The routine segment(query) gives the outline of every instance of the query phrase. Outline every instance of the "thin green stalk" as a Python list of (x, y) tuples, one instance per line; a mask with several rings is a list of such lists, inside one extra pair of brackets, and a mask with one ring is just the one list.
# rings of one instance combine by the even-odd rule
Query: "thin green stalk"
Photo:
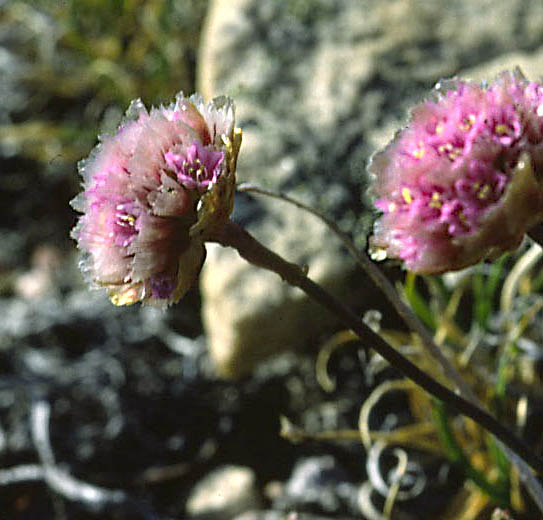
[(491, 265), (488, 275), (478, 272), (474, 273), (472, 286), (474, 298), (474, 310), (475, 320), (478, 326), (483, 330), (488, 330), (488, 320), (492, 312), (495, 297), (503, 269), (505, 258), (502, 256)]
[(462, 466), (466, 476), (471, 480), (497, 504), (502, 507), (509, 507), (510, 502), (507, 484), (501, 481), (494, 483), (490, 482), (483, 473), (474, 468), (462, 449), (458, 444), (449, 423), (449, 418), (446, 405), (441, 402), (433, 400), (433, 414), (440, 439), (446, 450), (450, 460)]
[(405, 286), (404, 287), (405, 295), (412, 308), (415, 313), (424, 324), (432, 330), (436, 330), (436, 324), (434, 315), (424, 299), (420, 294), (416, 287), (416, 275), (409, 271), (406, 276)]
[[(494, 406), (495, 413), (498, 420), (502, 420), (505, 414), (505, 403), (507, 386), (509, 378), (509, 371), (514, 354), (515, 346), (513, 342), (509, 341), (504, 345), (498, 359), (497, 374), (495, 387)], [(507, 479), (510, 473), (511, 464), (503, 452), (492, 437), (487, 437), (487, 443), (488, 447), (499, 470), (502, 479)]]

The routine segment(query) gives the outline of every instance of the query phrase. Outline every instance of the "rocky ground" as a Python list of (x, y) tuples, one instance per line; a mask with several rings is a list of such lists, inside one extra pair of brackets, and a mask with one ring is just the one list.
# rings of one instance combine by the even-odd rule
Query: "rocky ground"
[[(351, 341), (333, 355), (329, 368), (338, 385), (326, 392), (316, 378), (316, 353), (339, 326), (274, 277), (243, 264), (232, 252), (210, 248), (201, 283), (177, 306), (164, 312), (149, 308), (114, 308), (100, 292), (90, 292), (82, 283), (69, 231), (76, 218), (67, 203), (79, 189), (74, 160), (88, 153), (93, 139), (83, 134), (68, 143), (35, 122), (36, 114), (67, 122), (79, 130), (95, 115), (105, 127), (120, 113), (118, 105), (96, 108), (104, 96), (91, 88), (53, 98), (28, 81), (31, 70), (47, 52), (46, 37), (63, 27), (25, 1), (0, 1), (7, 14), (0, 16), (0, 317), (0, 519), (208, 519), (267, 520), (382, 519), (397, 463), (393, 450), (375, 445), (368, 453), (356, 435), (362, 402), (379, 383), (398, 377), (394, 371), (370, 360), (363, 347)], [(239, 179), (283, 190), (326, 211), (362, 245), (371, 215), (363, 198), (365, 161), (404, 118), (406, 108), (441, 78), (462, 72), (484, 78), (519, 63), (529, 77), (539, 77), (543, 62), (543, 4), (537, 0), (334, 1), (214, 0), (209, 4), (198, 55), (189, 53), (188, 70), (197, 71), (199, 88), (207, 97), (225, 92), (235, 97), (244, 138), (239, 165)], [(309, 265), (309, 274), (364, 312), (378, 306), (388, 326), (396, 321), (335, 240), (312, 218), (277, 201), (260, 200), (245, 194), (239, 197), (234, 216), (267, 244), (297, 262)], [(392, 519), (439, 518), (462, 489), (463, 475), (441, 455), (409, 447), (409, 464), (393, 509)], [(382, 399), (371, 418), (371, 429), (388, 431), (413, 421), (402, 392)], [(344, 438), (314, 438), (319, 432), (350, 431)], [(17, 52), (30, 41), (39, 43), (24, 61)], [(59, 66), (68, 75), (73, 63), (67, 57)], [(195, 87), (190, 73), (185, 88)], [(151, 16), (140, 5), (143, 21)], [(201, 16), (189, 28), (200, 28)]]
[[(279, 436), (281, 415), (310, 432), (354, 428), (361, 403), (370, 388), (392, 374), (385, 370), (370, 378), (363, 355), (353, 346), (344, 350), (332, 369), (340, 384), (330, 395), (319, 387), (314, 376), (314, 357), (309, 354), (285, 354), (261, 366), (251, 376), (235, 383), (218, 379), (198, 322), (196, 298), (165, 314), (153, 309), (112, 309), (100, 294), (89, 294), (83, 289), (30, 302), (14, 299), (2, 302), (2, 375), (0, 397), (2, 468), (1, 509), (10, 518), (233, 518), (247, 510), (304, 511), (331, 517), (360, 517), (360, 485), (369, 478), (366, 455), (358, 440), (293, 444)], [(421, 504), (438, 512), (446, 502), (435, 499), (434, 488), (449, 496), (460, 482), (445, 459), (433, 457), (413, 464), (413, 479), (427, 482), (405, 506), (414, 513)], [(391, 400), (376, 417), (377, 424), (386, 417), (390, 428), (410, 418), (404, 408)], [(393, 462), (388, 455), (381, 461), (383, 473)], [(376, 507), (384, 500), (374, 491)]]

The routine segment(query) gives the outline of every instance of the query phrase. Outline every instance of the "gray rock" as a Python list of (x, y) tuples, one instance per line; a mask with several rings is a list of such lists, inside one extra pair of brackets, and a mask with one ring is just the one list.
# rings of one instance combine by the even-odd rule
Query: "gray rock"
[[(532, 53), (543, 44), (543, 4), (538, 0), (515, 2), (508, 0), (436, 0), (432, 2), (409, 0), (378, 2), (371, 0), (298, 0), (284, 3), (271, 0), (213, 0), (200, 48), (199, 90), (208, 98), (225, 92), (236, 99), (238, 121), (244, 132), (238, 171), (239, 179), (286, 191), (332, 216), (362, 244), (370, 213), (361, 202), (366, 183), (365, 164), (372, 151), (386, 143), (412, 103), (416, 101), (440, 79), (488, 63), (498, 63), (504, 54), (513, 52)], [(275, 276), (263, 274), (242, 262), (233, 252), (211, 249), (202, 277), (203, 315), (211, 348), (221, 373), (239, 377), (269, 352), (303, 343), (327, 326), (323, 311), (309, 304), (303, 296), (281, 284)], [(267, 245), (290, 260), (309, 265), (310, 276), (348, 300), (354, 294), (346, 288), (354, 267), (333, 237), (315, 219), (279, 201), (252, 200), (239, 196), (234, 216)]]
[(464, 77), (479, 81), (487, 80), (497, 76), (502, 70), (511, 70), (518, 66), (528, 78), (532, 80), (540, 80), (543, 75), (543, 47), (539, 47), (533, 52), (514, 52), (502, 55), (499, 57), (474, 67), (463, 69), (459, 74)]
[(320, 515), (316, 515), (308, 513), (291, 512), (286, 514), (283, 512), (276, 511), (270, 510), (272, 511), (253, 511), (245, 513), (235, 518), (235, 520), (333, 520), (353, 520), (355, 519), (344, 517), (339, 517), (335, 516), (331, 517), (325, 517)]
[(251, 509), (258, 508), (261, 504), (261, 498), (257, 490), (254, 472), (249, 468), (238, 466), (225, 466), (213, 471), (196, 484), (189, 496), (186, 507), (187, 513), (192, 517), (221, 520), (227, 520)]
[(284, 492), (274, 503), (274, 508), (285, 511), (292, 510), (310, 511), (315, 510), (325, 513), (339, 513), (346, 509), (351, 511), (355, 509), (358, 513), (358, 508), (353, 506), (357, 499), (359, 486), (349, 481), (349, 476), (343, 467), (330, 455), (311, 457), (299, 460), (284, 488)]

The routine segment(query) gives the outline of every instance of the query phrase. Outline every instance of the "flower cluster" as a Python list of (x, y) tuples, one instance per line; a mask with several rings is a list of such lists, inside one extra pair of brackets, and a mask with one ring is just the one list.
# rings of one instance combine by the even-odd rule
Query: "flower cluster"
[(72, 201), (73, 208), (83, 213), (71, 234), (83, 251), (82, 270), (94, 285), (106, 288), (113, 303), (125, 306), (139, 301), (162, 306), (177, 302), (192, 285), (200, 271), (205, 255), (204, 241), (225, 223), (233, 207), (236, 163), (242, 132), (234, 127), (234, 106), (230, 99), (221, 96), (206, 105), (198, 94), (187, 98), (180, 94), (170, 106), (146, 110), (140, 100), (133, 101), (115, 136), (105, 136), (88, 158), (80, 163), (84, 191)]
[(518, 71), (503, 73), (489, 86), (455, 79), (437, 84), (434, 97), (413, 108), (409, 123), (384, 150), (373, 156), (369, 169), (373, 177), (370, 192), (376, 197), (375, 206), (383, 213), (375, 226), (371, 247), (375, 257), (401, 258), (409, 270), (422, 273), (436, 273), (463, 268), (483, 259), (492, 258), (519, 245), (525, 232), (543, 219), (543, 192), (539, 181), (543, 173), (543, 85), (529, 81)]

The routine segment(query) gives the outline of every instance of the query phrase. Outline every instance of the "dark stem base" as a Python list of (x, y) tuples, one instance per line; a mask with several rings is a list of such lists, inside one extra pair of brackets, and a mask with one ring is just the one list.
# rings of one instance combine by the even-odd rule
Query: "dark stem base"
[(528, 231), (528, 235), (531, 239), (542, 247), (543, 247), (543, 224), (538, 224), (538, 225), (534, 227)]

